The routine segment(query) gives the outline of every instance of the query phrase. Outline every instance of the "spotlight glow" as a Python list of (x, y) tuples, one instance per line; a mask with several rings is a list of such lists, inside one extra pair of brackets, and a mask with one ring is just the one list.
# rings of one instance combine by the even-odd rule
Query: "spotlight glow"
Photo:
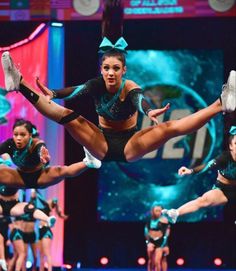
[(217, 266), (221, 266), (223, 262), (222, 261), (220, 258), (215, 258), (214, 260), (214, 264)]
[(107, 265), (109, 261), (107, 257), (101, 257), (100, 260), (101, 265)]
[(184, 265), (185, 262), (183, 258), (179, 258), (176, 260), (176, 264), (179, 266), (180, 266)]
[(146, 263), (146, 261), (144, 257), (139, 257), (137, 261), (139, 265), (145, 265)]
[(51, 26), (58, 27), (63, 27), (63, 23), (57, 22), (53, 22), (52, 21)]

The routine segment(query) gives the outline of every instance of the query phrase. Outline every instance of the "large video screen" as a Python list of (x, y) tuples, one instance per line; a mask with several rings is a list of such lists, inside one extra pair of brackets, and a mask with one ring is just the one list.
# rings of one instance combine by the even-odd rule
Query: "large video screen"
[[(180, 166), (192, 167), (206, 162), (215, 157), (222, 150), (223, 128), (223, 121), (222, 116), (218, 115), (207, 124), (196, 132), (186, 136), (181, 136), (171, 139), (161, 148), (146, 155), (139, 161), (132, 163), (110, 162), (104, 163), (99, 172), (98, 216), (100, 220), (111, 221), (140, 221), (145, 220), (153, 202), (157, 201), (166, 208), (177, 208), (188, 201), (196, 198), (211, 188), (216, 179), (216, 172), (207, 172), (200, 175), (191, 175), (179, 177), (177, 173)], [(209, 105), (219, 97), (223, 81), (223, 54), (221, 50), (177, 50), (171, 51), (140, 50), (136, 51), (128, 51), (127, 58), (127, 79), (132, 79), (140, 85), (145, 93), (158, 108), (169, 102), (171, 106), (170, 110), (163, 115), (159, 117), (159, 122), (183, 117)], [(208, 208), (189, 215), (184, 216), (179, 220), (192, 222), (204, 220), (220, 220), (222, 208)], [(147, 117), (140, 114), (138, 124), (142, 128), (153, 125)]]

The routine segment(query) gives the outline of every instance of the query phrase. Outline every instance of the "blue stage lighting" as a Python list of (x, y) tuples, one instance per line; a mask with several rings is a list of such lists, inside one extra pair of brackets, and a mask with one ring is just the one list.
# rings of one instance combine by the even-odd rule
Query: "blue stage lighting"
[(53, 22), (52, 21), (51, 26), (56, 27), (63, 27), (63, 23), (59, 22)]

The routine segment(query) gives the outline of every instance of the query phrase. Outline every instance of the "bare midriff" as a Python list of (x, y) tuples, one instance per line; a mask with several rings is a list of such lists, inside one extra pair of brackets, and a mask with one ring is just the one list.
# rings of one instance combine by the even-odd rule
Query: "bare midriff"
[(217, 179), (224, 184), (236, 186), (236, 180), (234, 181), (235, 180), (230, 180), (226, 178), (222, 175), (219, 173), (218, 172), (218, 176)]
[(115, 131), (124, 131), (132, 128), (136, 126), (137, 122), (137, 117), (138, 113), (136, 111), (130, 118), (125, 120), (119, 121), (108, 120), (101, 116), (99, 116), (99, 125), (103, 128), (107, 129), (111, 129)]
[(161, 238), (163, 235), (164, 234), (160, 231), (149, 230), (148, 236), (149, 235), (152, 239)]
[(16, 221), (18, 220), (14, 221), (14, 223), (9, 224), (9, 227), (11, 231), (15, 228), (16, 229), (22, 229), (22, 220), (20, 220)]
[(35, 223), (30, 221), (26, 221), (28, 222), (24, 222), (22, 227), (23, 231), (28, 233), (29, 232), (33, 232), (34, 230)]

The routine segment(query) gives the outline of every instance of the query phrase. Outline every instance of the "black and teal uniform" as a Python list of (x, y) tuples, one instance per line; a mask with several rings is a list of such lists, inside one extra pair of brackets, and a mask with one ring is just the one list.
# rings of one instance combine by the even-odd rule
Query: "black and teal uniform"
[[(44, 142), (36, 138), (30, 140), (26, 147), (22, 149), (18, 149), (15, 144), (12, 138), (0, 143), (0, 155), (5, 153), (9, 154), (12, 160), (17, 167), (17, 170), (24, 182), (26, 188), (37, 188), (37, 182), (40, 175), (42, 171), (47, 165), (42, 164), (40, 160), (40, 150), (42, 146), (46, 146)], [(37, 170), (33, 169), (37, 168)]]
[[(154, 244), (155, 248), (157, 248), (167, 246), (167, 240), (168, 238), (166, 234), (169, 226), (169, 224), (160, 221), (160, 218), (156, 219), (149, 219), (146, 224), (145, 227), (145, 235), (147, 238), (147, 244), (150, 243)], [(155, 231), (161, 231), (162, 235), (163, 236), (153, 239), (150, 235), (149, 237), (149, 232), (150, 230)]]
[[(45, 225), (40, 225), (39, 228), (39, 240), (41, 240), (45, 238), (53, 239), (53, 235), (52, 231), (50, 227)], [(50, 216), (50, 214), (51, 210), (49, 205), (47, 201), (45, 200), (40, 196), (39, 195), (38, 199), (42, 206), (42, 207), (38, 208), (48, 216)]]
[[(9, 236), (10, 241), (13, 242), (17, 240), (22, 240), (23, 242), (23, 234), (22, 230), (16, 227), (12, 229)], [(17, 217), (15, 219), (16, 221), (20, 221), (22, 220), (22, 216)]]
[[(7, 200), (0, 198), (0, 205), (2, 208), (2, 215), (5, 216), (10, 216), (10, 212), (13, 207), (18, 203), (19, 203), (19, 201), (14, 199), (15, 200)], [(0, 195), (5, 196), (3, 197), (11, 196), (15, 195), (17, 193), (18, 189), (10, 187), (8, 187), (4, 185), (0, 185)]]
[[(37, 234), (35, 230), (28, 232), (23, 231), (23, 237), (24, 243), (29, 244), (33, 244), (37, 242)], [(36, 222), (36, 220), (33, 216), (32, 213), (27, 213), (23, 215), (22, 216), (22, 220), (25, 222), (23, 223), (32, 222)], [(35, 205), (33, 206), (36, 207), (36, 200), (32, 198), (31, 198), (29, 202), (29, 204)]]
[[(66, 99), (79, 98), (83, 96), (90, 96), (93, 100), (95, 105), (96, 111), (98, 115), (103, 117), (108, 120), (114, 121), (118, 121), (127, 120), (135, 114), (137, 110), (142, 113), (147, 115), (149, 111), (153, 109), (152, 106), (147, 97), (142, 94), (142, 90), (139, 88), (135, 88), (129, 91), (127, 95), (123, 101), (119, 98), (125, 83), (124, 79), (120, 88), (116, 94), (112, 94), (107, 91), (104, 79), (102, 77), (98, 77), (88, 81), (83, 85), (72, 87), (67, 88), (54, 92), (54, 98)], [(104, 135), (108, 145), (108, 149), (107, 153), (102, 161), (126, 161), (124, 151), (125, 146), (130, 138), (134, 135), (137, 130), (137, 127), (135, 127), (126, 131), (118, 132), (110, 129), (106, 129), (99, 127)], [(78, 115), (74, 114), (75, 119)]]
[(11, 221), (10, 217), (2, 216), (4, 217), (0, 217), (0, 235), (2, 235), (4, 239), (5, 242), (8, 238), (8, 227), (11, 222)]
[(232, 157), (230, 151), (225, 151), (220, 155), (207, 163), (193, 168), (193, 173), (197, 173), (199, 174), (208, 171), (208, 170), (217, 169), (222, 176), (230, 181), (235, 182), (235, 185), (231, 185), (222, 183), (220, 180), (217, 180), (212, 189), (220, 189), (224, 194), (228, 200), (228, 202), (232, 202), (236, 203), (236, 162)]

